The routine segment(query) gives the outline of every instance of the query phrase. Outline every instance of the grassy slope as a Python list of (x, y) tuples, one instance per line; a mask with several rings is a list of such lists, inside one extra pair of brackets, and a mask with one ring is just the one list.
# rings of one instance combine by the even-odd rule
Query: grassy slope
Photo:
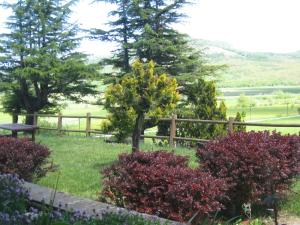
[(229, 44), (216, 41), (210, 41), (198, 39), (198, 40), (191, 40), (191, 46), (200, 50), (204, 50), (209, 61), (210, 62), (216, 64), (224, 64), (229, 67), (221, 73), (220, 72), (218, 86), (221, 87), (251, 87), (264, 86), (287, 85), (300, 85), (300, 62), (299, 58), (300, 56), (299, 52), (283, 54), (269, 53), (259, 53), (247, 52), (232, 48)]
[(227, 58), (225, 59), (213, 60), (213, 62), (228, 65), (228, 69), (221, 73), (219, 79), (218, 86), (225, 87), (244, 87), (251, 86), (249, 87), (264, 86), (289, 85), (300, 85), (300, 63), (299, 59), (287, 59), (283, 58), (275, 59), (259, 59), (235, 58)]

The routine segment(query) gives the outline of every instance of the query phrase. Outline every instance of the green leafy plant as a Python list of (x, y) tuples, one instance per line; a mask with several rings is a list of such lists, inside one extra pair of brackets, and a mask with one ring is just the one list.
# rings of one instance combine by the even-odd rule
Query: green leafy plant
[(144, 65), (141, 61), (134, 61), (132, 68), (133, 72), (123, 77), (119, 82), (108, 87), (105, 96), (105, 107), (108, 111), (110, 113), (108, 118), (111, 124), (106, 126), (106, 127), (110, 126), (119, 133), (119, 138), (123, 138), (126, 133), (132, 134), (132, 151), (139, 151), (139, 142), (144, 123), (145, 115), (156, 117), (164, 115), (174, 109), (179, 99), (179, 94), (177, 91), (177, 81), (164, 74), (159, 75), (155, 74), (155, 63), (152, 61)]
[[(192, 83), (186, 84), (184, 89), (181, 93), (184, 95), (184, 99), (182, 103), (178, 106), (176, 110), (178, 118), (190, 118), (206, 120), (226, 120), (226, 104), (222, 101), (218, 106), (217, 102), (215, 82), (211, 81), (205, 81), (202, 79), (198, 79)], [(224, 124), (191, 123), (186, 123), (182, 122), (177, 124), (177, 136), (182, 137), (189, 137), (193, 138), (210, 139), (222, 135), (226, 134), (226, 125)], [(159, 126), (159, 131), (161, 132), (165, 123), (161, 123)], [(162, 135), (170, 135), (166, 133)], [(180, 143), (185, 144), (184, 141)]]

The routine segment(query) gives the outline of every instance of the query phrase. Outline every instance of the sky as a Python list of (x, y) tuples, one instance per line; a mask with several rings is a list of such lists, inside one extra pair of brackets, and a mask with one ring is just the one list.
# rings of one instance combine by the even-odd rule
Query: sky
[[(255, 52), (291, 52), (300, 50), (300, 31), (299, 27), (300, 17), (300, 0), (194, 0), (194, 4), (186, 7), (182, 10), (189, 16), (183, 22), (174, 26), (178, 30), (189, 35), (193, 38), (196, 38), (226, 42), (238, 49)], [(107, 28), (105, 24), (108, 20), (107, 14), (113, 7), (106, 3), (97, 3), (91, 4), (91, 0), (80, 0), (78, 4), (74, 8), (74, 13), (71, 19), (80, 24), (84, 28)], [(97, 41), (84, 41), (81, 46), (81, 50), (93, 55), (108, 55), (110, 51), (114, 48), (113, 44), (104, 43)], [(9, 13), (7, 10), (0, 9), (0, 32), (3, 31), (4, 22)]]

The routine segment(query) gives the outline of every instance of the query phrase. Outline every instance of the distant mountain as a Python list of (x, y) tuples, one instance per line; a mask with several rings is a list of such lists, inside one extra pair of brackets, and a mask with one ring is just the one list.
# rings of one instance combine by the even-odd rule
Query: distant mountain
[(225, 64), (229, 67), (225, 70), (220, 72), (218, 79), (218, 87), (247, 87), (289, 85), (300, 85), (300, 51), (289, 53), (255, 52), (249, 52), (236, 49), (224, 42), (204, 40), (200, 39), (194, 40), (190, 42), (193, 47), (203, 51), (210, 62), (214, 64)]

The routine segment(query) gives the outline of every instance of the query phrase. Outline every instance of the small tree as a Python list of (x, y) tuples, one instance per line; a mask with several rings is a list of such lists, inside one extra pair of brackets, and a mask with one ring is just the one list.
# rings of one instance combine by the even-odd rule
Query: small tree
[(108, 87), (105, 96), (105, 107), (112, 115), (117, 115), (121, 112), (131, 112), (134, 116), (135, 121), (134, 123), (132, 135), (132, 151), (139, 151), (139, 141), (144, 121), (145, 115), (155, 111), (159, 114), (163, 111), (170, 111), (175, 108), (176, 104), (179, 99), (179, 93), (176, 91), (177, 87), (177, 83), (175, 79), (171, 79), (165, 74), (155, 75), (154, 68), (154, 62), (151, 61), (145, 65), (138, 60), (133, 63), (132, 70), (132, 74), (126, 75), (119, 82)]
[[(208, 120), (226, 120), (226, 106), (223, 100), (218, 105), (217, 101), (215, 83), (212, 81), (206, 81), (202, 79), (199, 79), (194, 82), (186, 85), (186, 87), (183, 91), (183, 93), (186, 98), (182, 105), (178, 109), (177, 114), (179, 118), (194, 118)], [(189, 137), (210, 139), (217, 136), (222, 135), (226, 133), (226, 126), (223, 124), (208, 124), (196, 123), (192, 124), (184, 123), (179, 123), (178, 126), (177, 135), (181, 137)]]

